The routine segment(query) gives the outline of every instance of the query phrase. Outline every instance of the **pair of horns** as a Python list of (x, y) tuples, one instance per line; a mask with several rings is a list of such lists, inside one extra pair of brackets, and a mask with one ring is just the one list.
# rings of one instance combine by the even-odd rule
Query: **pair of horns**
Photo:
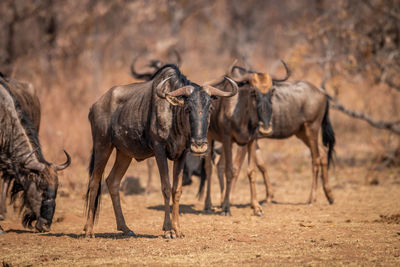
[[(32, 150), (25, 158), (23, 161), (23, 165), (27, 168), (33, 170), (35, 170), (40, 172), (44, 170), (46, 166), (45, 165), (44, 163), (40, 162), (36, 159), (36, 157), (30, 160), (29, 160), (34, 153), (38, 151), (38, 147), (37, 149)], [(54, 165), (54, 167), (56, 171), (59, 171), (63, 170), (69, 166), (71, 162), (71, 158), (69, 154), (64, 150), (64, 152), (67, 158), (66, 162), (62, 164), (58, 165)]]
[[(137, 61), (142, 55), (137, 55), (133, 60), (130, 67), (132, 76), (137, 79), (148, 80), (150, 80), (155, 72), (163, 66), (164, 64), (163, 62), (157, 59), (153, 60), (151, 60), (147, 67), (153, 69), (153, 71), (146, 72), (142, 73), (138, 73), (135, 68), (135, 65)], [(176, 58), (176, 64), (179, 68), (180, 67), (181, 63), (181, 57), (177, 50), (174, 48), (172, 51), (174, 54)]]
[[(236, 82), (242, 82), (250, 80), (252, 75), (257, 74), (261, 74), (250, 70), (248, 70), (242, 67), (236, 66), (237, 60), (235, 60), (231, 65), (228, 70), (228, 76), (232, 77), (234, 78)], [(273, 83), (286, 81), (290, 76), (291, 72), (286, 63), (282, 60), (280, 60), (282, 63), (286, 71), (286, 75), (282, 78), (276, 78), (272, 77), (272, 81)], [(235, 69), (239, 70), (234, 73)]]
[[(188, 96), (192, 94), (194, 90), (194, 86), (190, 85), (184, 86), (173, 91), (172, 92), (164, 93), (161, 91), (165, 83), (172, 77), (170, 76), (157, 85), (156, 90), (157, 95), (161, 98), (167, 99), (168, 101), (168, 97)], [(229, 97), (236, 95), (236, 94), (238, 90), (238, 86), (235, 81), (227, 77), (224, 77), (224, 79), (228, 80), (232, 87), (232, 91), (228, 92), (227, 91), (223, 91), (206, 83), (202, 87), (208, 95), (212, 96)]]

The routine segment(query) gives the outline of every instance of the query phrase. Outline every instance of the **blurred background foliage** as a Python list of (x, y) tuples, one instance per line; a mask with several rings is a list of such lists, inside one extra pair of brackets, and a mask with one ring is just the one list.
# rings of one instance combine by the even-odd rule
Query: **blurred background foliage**
[[(324, 79), (328, 92), (338, 98), (346, 107), (367, 114), (379, 121), (400, 121), (400, 0), (335, 0), (297, 0), (216, 0), (151, 0), (92, 0), (70, 1), (38, 0), (1, 0), (0, 7), (0, 71), (12, 77), (32, 82), (37, 90), (42, 103), (43, 115), (41, 136), (50, 157), (58, 155), (62, 147), (66, 147), (76, 159), (86, 165), (91, 143), (87, 114), (90, 106), (100, 95), (114, 85), (133, 82), (129, 68), (132, 59), (138, 55), (142, 55), (137, 65), (144, 68), (149, 59), (171, 60), (171, 49), (175, 48), (182, 55), (182, 71), (193, 81), (201, 83), (223, 74), (234, 59), (239, 59), (242, 65), (255, 70), (280, 75), (284, 72), (278, 59), (284, 59), (292, 70), (292, 79), (306, 79), (319, 86)], [(353, 142), (356, 135), (358, 142), (368, 145), (364, 151), (373, 152), (372, 159), (384, 162), (399, 164), (400, 144), (398, 135), (388, 131), (376, 130), (364, 122), (349, 118), (334, 111), (331, 116), (339, 137), (337, 142), (344, 144)]]

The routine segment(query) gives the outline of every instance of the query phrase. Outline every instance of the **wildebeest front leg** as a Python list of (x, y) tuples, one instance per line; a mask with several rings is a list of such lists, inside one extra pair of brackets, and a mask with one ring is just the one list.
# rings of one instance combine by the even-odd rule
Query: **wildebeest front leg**
[(164, 149), (160, 144), (156, 143), (154, 146), (154, 151), (160, 175), (162, 192), (164, 199), (164, 206), (165, 216), (163, 225), (164, 237), (169, 238), (173, 237), (172, 225), (170, 217), (170, 208), (171, 188), (169, 177), (168, 168), (168, 164), (166, 155)]
[(257, 146), (255, 154), (255, 158), (256, 164), (263, 176), (264, 182), (266, 189), (266, 203), (268, 204), (272, 203), (273, 195), (272, 187), (271, 187), (269, 175), (268, 174), (266, 165), (263, 160), (261, 151)]
[(0, 209), (0, 220), (4, 220), (6, 215), (6, 198), (9, 184), (9, 180), (3, 180), (2, 178), (1, 183), (1, 192)]
[(173, 178), (172, 199), (173, 203), (172, 210), (172, 227), (174, 232), (175, 230), (175, 233), (172, 232), (172, 238), (178, 237), (182, 237), (184, 236), (181, 230), (179, 220), (179, 203), (182, 192), (182, 185), (183, 169), (186, 157), (184, 153), (179, 159), (174, 161), (173, 172)]
[(121, 180), (126, 172), (130, 164), (132, 159), (128, 156), (121, 152), (122, 151), (117, 150), (115, 162), (113, 167), (106, 181), (109, 190), (113, 205), (117, 226), (117, 230), (119, 230), (130, 236), (135, 236), (134, 232), (129, 229), (125, 222), (121, 207), (119, 189)]
[(246, 155), (248, 150), (248, 148), (245, 144), (245, 146), (237, 146), (236, 154), (235, 158), (233, 162), (233, 176), (232, 187), (231, 192), (233, 193), (235, 189), (236, 183), (238, 179), (238, 177)]
[(229, 216), (231, 215), (230, 208), (230, 193), (232, 185), (233, 172), (232, 159), (232, 140), (230, 135), (225, 135), (224, 137), (223, 144), (223, 148), (225, 155), (225, 166), (226, 184), (226, 188), (224, 200), (222, 206), (222, 212), (221, 214), (225, 216)]
[(217, 171), (220, 188), (220, 200), (221, 206), (222, 206), (225, 193), (225, 176), (224, 178), (225, 170), (225, 157), (222, 149), (220, 157), (217, 164)]
[(250, 185), (251, 201), (251, 206), (253, 209), (254, 215), (259, 216), (263, 216), (264, 214), (262, 209), (260, 205), (257, 200), (257, 197), (255, 183), (255, 175), (256, 177), (255, 168), (255, 163), (256, 143), (257, 142), (253, 141), (248, 144), (248, 172), (247, 172)]
[(151, 184), (153, 173), (154, 159), (152, 158), (150, 158), (146, 160), (148, 172), (148, 178), (146, 188), (146, 194), (149, 194), (152, 190), (152, 184)]
[(210, 212), (212, 211), (211, 192), (211, 186), (212, 166), (212, 160), (211, 149), (207, 154), (205, 158), (205, 169), (206, 173), (207, 189), (205, 201), (204, 210), (206, 212)]

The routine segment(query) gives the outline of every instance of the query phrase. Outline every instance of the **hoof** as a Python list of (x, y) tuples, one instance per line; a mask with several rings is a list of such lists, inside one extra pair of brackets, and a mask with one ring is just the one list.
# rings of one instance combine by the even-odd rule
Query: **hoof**
[(254, 211), (254, 215), (259, 217), (263, 217), (264, 215), (264, 213), (263, 212), (259, 210), (260, 211)]
[(231, 212), (229, 210), (227, 211), (222, 211), (221, 214), (223, 216), (231, 216)]
[(123, 234), (130, 237), (137, 237), (137, 236), (133, 231), (129, 231)]
[(0, 215), (0, 221), (5, 220), (5, 216), (1, 214)]
[(85, 238), (89, 238), (87, 239), (92, 238), (93, 238), (94, 240), (95, 236), (93, 232), (89, 233), (87, 233), (89, 232), (85, 233)]
[(206, 214), (210, 214), (214, 212), (215, 212), (215, 208), (210, 207), (206, 207), (205, 209), (204, 207), (204, 213)]
[(166, 239), (170, 239), (183, 238), (184, 236), (185, 235), (181, 232), (173, 230), (169, 230), (171, 231), (165, 231), (164, 234), (164, 238)]
[(334, 199), (328, 199), (330, 205), (334, 204)]

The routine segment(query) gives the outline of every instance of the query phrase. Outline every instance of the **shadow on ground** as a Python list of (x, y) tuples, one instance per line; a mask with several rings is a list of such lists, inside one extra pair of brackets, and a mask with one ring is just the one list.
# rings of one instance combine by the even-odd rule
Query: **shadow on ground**
[[(154, 239), (159, 237), (159, 236), (143, 234), (138, 234), (134, 237), (127, 235), (123, 233), (96, 233), (94, 238), (113, 239), (120, 239), (137, 238), (141, 238)], [(56, 237), (66, 237), (66, 236), (71, 238), (78, 239), (85, 238), (84, 234), (64, 233), (44, 233), (46, 234), (41, 234), (41, 236)]]
[[(211, 211), (198, 210), (194, 209), (194, 205), (192, 204), (190, 205), (180, 205), (179, 210), (180, 213), (183, 214), (193, 214), (197, 215), (202, 214), (212, 215), (219, 214), (219, 212), (213, 211), (215, 210)], [(148, 209), (162, 211), (164, 211), (164, 205), (157, 205), (155, 206), (150, 206), (146, 208)], [(172, 213), (172, 206), (170, 206), (170, 210)]]

